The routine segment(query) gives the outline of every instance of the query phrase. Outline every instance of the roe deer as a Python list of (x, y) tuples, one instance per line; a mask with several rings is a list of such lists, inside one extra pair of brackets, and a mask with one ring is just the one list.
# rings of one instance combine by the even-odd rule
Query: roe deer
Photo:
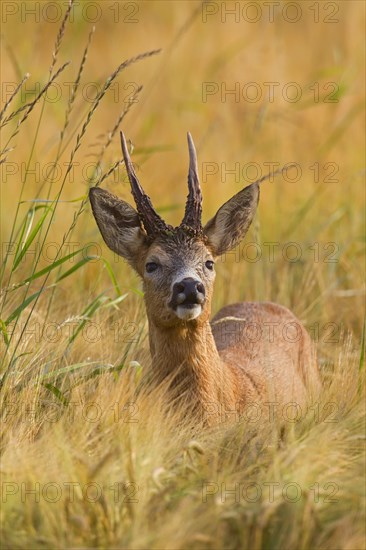
[(198, 175), (196, 152), (191, 136), (188, 132), (189, 159), (188, 194), (183, 222), (177, 227), (168, 226), (154, 209), (150, 200), (141, 187), (131, 161), (124, 136), (121, 131), (121, 141), (124, 160), (137, 210), (107, 191), (97, 188), (90, 188), (90, 199), (94, 216), (103, 238), (110, 249), (127, 260), (143, 280), (145, 303), (149, 326), (149, 340), (153, 366), (158, 382), (172, 376), (171, 392), (184, 396), (208, 424), (218, 423), (222, 414), (241, 413), (247, 404), (268, 401), (284, 404), (296, 403), (300, 407), (306, 403), (307, 395), (319, 388), (319, 377), (312, 350), (312, 342), (304, 327), (287, 308), (270, 302), (257, 303), (245, 302), (225, 306), (209, 324), (213, 286), (215, 277), (214, 260), (237, 245), (244, 237), (253, 219), (259, 199), (259, 185), (267, 176), (246, 187), (224, 204), (203, 228), (201, 223), (202, 197)]

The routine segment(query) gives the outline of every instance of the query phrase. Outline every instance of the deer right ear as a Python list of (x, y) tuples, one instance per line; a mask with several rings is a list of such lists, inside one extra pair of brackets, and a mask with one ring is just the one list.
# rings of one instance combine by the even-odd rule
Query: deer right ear
[(242, 190), (223, 205), (216, 214), (206, 225), (203, 230), (205, 235), (208, 239), (209, 246), (217, 257), (232, 249), (244, 238), (254, 217), (257, 207), (259, 199), (259, 184), (255, 182)]
[(147, 245), (146, 233), (143, 231), (139, 216), (135, 209), (127, 203), (105, 190), (95, 187), (90, 189), (89, 196), (93, 213), (99, 229), (106, 244), (112, 251), (123, 257), (136, 269), (138, 258), (143, 250)]

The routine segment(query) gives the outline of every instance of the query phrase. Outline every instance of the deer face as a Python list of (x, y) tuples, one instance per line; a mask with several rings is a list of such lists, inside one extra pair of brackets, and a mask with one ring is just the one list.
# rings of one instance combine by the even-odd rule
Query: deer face
[(155, 324), (170, 326), (193, 320), (205, 321), (209, 318), (212, 292), (215, 277), (214, 264), (214, 256), (201, 239), (189, 237), (178, 229), (169, 237), (161, 237), (155, 240), (148, 249), (139, 268), (144, 284), (146, 308), (149, 318), (153, 320)]
[(126, 259), (142, 278), (144, 283), (145, 301), (148, 316), (156, 325), (166, 327), (191, 322), (206, 322), (209, 318), (214, 278), (215, 280), (214, 263), (216, 257), (235, 247), (247, 231), (255, 213), (259, 197), (259, 186), (257, 182), (245, 188), (223, 205), (204, 228), (201, 224), (201, 210), (202, 198), (198, 178), (196, 154), (192, 140), (188, 133), (190, 160), (188, 182), (189, 192), (185, 214), (181, 225), (175, 228), (167, 225), (153, 209), (150, 199), (143, 191), (138, 181), (131, 162), (123, 134), (121, 134), (123, 154), (137, 210), (108, 192), (98, 188), (90, 189), (90, 198), (94, 216), (105, 242), (112, 250)]

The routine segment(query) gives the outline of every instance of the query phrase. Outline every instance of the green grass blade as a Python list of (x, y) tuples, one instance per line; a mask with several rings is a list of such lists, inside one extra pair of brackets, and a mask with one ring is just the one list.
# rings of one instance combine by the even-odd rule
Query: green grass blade
[(69, 405), (69, 401), (64, 395), (57, 387), (50, 383), (43, 383), (42, 385), (47, 389), (65, 406)]
[(22, 311), (35, 299), (41, 294), (44, 289), (41, 289), (24, 300), (11, 314), (6, 320), (5, 323), (6, 326), (15, 319), (18, 318)]
[(144, 298), (144, 292), (140, 290), (137, 288), (131, 288), (131, 291), (135, 293), (135, 294), (141, 298)]
[(69, 339), (70, 345), (74, 341), (87, 322), (99, 308), (108, 298), (102, 292), (92, 301), (82, 313), (82, 319), (79, 325), (73, 333)]
[[(20, 228), (16, 232), (14, 237), (14, 241), (17, 240), (17, 247), (15, 253), (15, 258), (18, 255), (24, 241), (24, 234), (26, 235), (25, 239), (27, 239), (30, 231), (33, 224), (34, 216), (37, 210), (47, 208), (47, 206), (43, 205), (38, 205), (36, 206), (32, 206), (28, 211), (24, 217), (23, 221), (20, 225)], [(26, 201), (21, 201), (20, 205), (21, 204)], [(3, 263), (5, 262), (5, 258)]]
[(19, 255), (23, 241), (24, 237), (24, 234), (26, 234), (26, 239), (33, 224), (34, 217), (35, 213), (35, 208), (32, 208), (28, 210), (28, 211), (22, 224), (21, 225), (20, 234), (19, 234), (17, 246), (15, 254), (15, 258)]
[(98, 363), (98, 361), (93, 361), (95, 362), (86, 362), (76, 363), (72, 365), (66, 366), (68, 367), (63, 367), (52, 372), (41, 375), (41, 379), (44, 380), (51, 379), (49, 378), (54, 378), (62, 374), (71, 373), (75, 372), (85, 367), (91, 366)]
[[(23, 245), (15, 256), (14, 262), (13, 264), (12, 271), (16, 270), (27, 251), (42, 227), (45, 220), (48, 214), (52, 209), (51, 207), (46, 207), (43, 214), (36, 224), (32, 231), (28, 235)], [(18, 245), (22, 243), (19, 241)]]
[(108, 301), (109, 302), (101, 306), (101, 309), (105, 308), (114, 307), (117, 309), (118, 309), (118, 304), (119, 304), (126, 299), (125, 298), (128, 296), (128, 293), (124, 293), (126, 294), (117, 297), (116, 299)]
[(46, 267), (34, 274), (25, 279), (25, 280), (17, 285), (17, 287), (21, 287), (30, 282), (53, 270), (61, 265), (70, 259), (84, 250), (85, 249), (80, 249), (70, 254), (66, 256), (65, 256), (54, 262), (50, 265)]
[(119, 286), (118, 282), (110, 264), (107, 259), (101, 258), (108, 273), (115, 289), (117, 296), (121, 296), (121, 290)]
[[(54, 199), (30, 199), (26, 201), (21, 201), (21, 204), (26, 203), (35, 203), (40, 204), (38, 203), (46, 204), (50, 204), (54, 203)], [(87, 195), (85, 194), (81, 196), (74, 199), (66, 200), (59, 200), (58, 203), (66, 203), (64, 204), (71, 203), (76, 203), (81, 202), (87, 199)]]
[(56, 281), (57, 282), (58, 282), (66, 278), (79, 269), (84, 265), (93, 259), (99, 258), (95, 256), (87, 256), (81, 260), (74, 266), (64, 273), (59, 276)]
[(7, 346), (9, 345), (10, 339), (9, 341), (9, 336), (6, 328), (6, 324), (1, 318), (0, 320), (0, 329), (3, 335), (4, 341)]

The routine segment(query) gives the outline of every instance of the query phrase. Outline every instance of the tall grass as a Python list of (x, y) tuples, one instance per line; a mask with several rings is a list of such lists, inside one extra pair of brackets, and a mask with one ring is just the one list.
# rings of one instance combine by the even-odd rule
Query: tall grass
[[(295, 28), (283, 23), (265, 27), (272, 46), (263, 52), (263, 36), (254, 25), (242, 28), (233, 21), (202, 24), (201, 4), (181, 3), (169, 8), (157, 3), (138, 3), (143, 25), (116, 27), (104, 19), (94, 27), (80, 20), (71, 1), (58, 25), (25, 23), (30, 37), (41, 31), (51, 47), (37, 52), (37, 60), (8, 40), (15, 23), (9, 22), (5, 63), (9, 80), (17, 83), (0, 108), (2, 182), (1, 333), (1, 523), (3, 548), (200, 548), (301, 549), (316, 548), (358, 550), (365, 548), (364, 441), (365, 358), (364, 261), (364, 218), (362, 211), (363, 138), (360, 108), (363, 97), (362, 56), (358, 47), (359, 13), (355, 3), (340, 9), (341, 26), (313, 25), (307, 18), (296, 27), (310, 33), (314, 50), (322, 53), (309, 59), (298, 46)], [(184, 202), (187, 165), (184, 134), (191, 129), (198, 145), (206, 218), (247, 181), (222, 173), (222, 161), (231, 170), (236, 162), (300, 162), (304, 173), (297, 184), (281, 181), (263, 186), (259, 215), (241, 251), (219, 263), (213, 310), (234, 300), (271, 300), (290, 306), (306, 325), (317, 345), (323, 384), (322, 397), (293, 419), (289, 411), (262, 407), (240, 419), (229, 413), (217, 428), (209, 430), (168, 400), (165, 385), (152, 389), (147, 382), (154, 365), (150, 365), (147, 328), (140, 285), (127, 266), (104, 248), (90, 213), (87, 196), (90, 185), (103, 185), (130, 201), (117, 135), (122, 124), (133, 141), (130, 148), (146, 189), (169, 222), (177, 223)], [(300, 103), (221, 101), (219, 95), (202, 102), (202, 82), (240, 83), (245, 67), (245, 81), (298, 80), (307, 91)], [(314, 102), (308, 84), (338, 81), (337, 103)], [(53, 104), (46, 100), (50, 90), (67, 85), (70, 94)], [(94, 97), (85, 101), (85, 84), (98, 83)], [(268, 250), (271, 242), (274, 250), (253, 261), (253, 249)], [(284, 41), (294, 45), (294, 55), (285, 54)], [(219, 169), (214, 178), (206, 174), (208, 164)], [(48, 167), (34, 177), (36, 162)], [(337, 180), (329, 181), (334, 165), (339, 170)], [(127, 94), (130, 99), (116, 98), (116, 90)], [(293, 261), (294, 243), (302, 253)], [(338, 29), (357, 29), (345, 36)], [(199, 56), (196, 45), (199, 37), (202, 50)], [(28, 91), (39, 80), (39, 88)]]
[[(85, 195), (76, 201), (80, 204), (71, 224), (62, 237), (61, 243), (52, 263), (42, 269), (38, 270), (41, 254), (57, 209), (68, 176), (73, 168), (77, 154), (92, 118), (108, 90), (120, 73), (136, 62), (158, 53), (158, 51), (150, 51), (122, 62), (107, 79), (95, 99), (84, 121), (79, 122), (79, 129), (67, 163), (67, 167), (60, 186), (51, 200), (52, 184), (50, 184), (46, 200), (37, 195), (33, 200), (34, 203), (45, 203), (32, 205), (19, 226), (18, 219), (19, 209), (22, 202), (23, 194), (27, 181), (28, 168), (31, 161), (39, 128), (41, 124), (45, 102), (43, 102), (38, 121), (37, 131), (31, 150), (21, 189), (17, 207), (6, 252), (2, 264), (2, 279), (5, 283), (2, 299), (2, 309), (6, 307), (14, 274), (22, 261), (31, 245), (35, 245), (38, 251), (35, 255), (30, 275), (15, 285), (16, 289), (24, 288), (21, 298), (21, 303), (14, 308), (6, 318), (1, 320), (1, 325), (5, 347), (3, 360), (10, 358), (2, 373), (1, 385), (4, 384), (18, 358), (17, 351), (41, 295), (45, 290), (49, 290), (60, 281), (73, 274), (94, 257), (85, 254), (83, 249), (64, 255), (63, 246), (72, 233), (87, 201)], [(19, 128), (25, 121), (35, 106), (39, 102), (51, 83), (56, 80), (68, 63), (64, 64), (53, 76), (54, 69), (73, 1), (70, 1), (57, 36), (50, 67), (48, 83), (28, 106), (23, 106), (4, 119), (4, 126), (26, 108), (25, 114), (21, 116), (3, 151), (4, 156), (9, 144), (19, 132)], [(60, 159), (64, 136), (68, 126), (73, 105), (77, 96), (78, 88), (86, 60), (92, 34), (91, 32), (72, 89), (65, 115), (65, 121), (59, 137), (56, 156), (53, 164), (55, 168)], [(79, 325), (68, 341), (72, 343), (86, 322), (107, 299), (102, 293), (81, 313)], [(129, 112), (129, 106), (123, 110), (101, 150), (95, 170), (99, 170), (104, 155), (125, 115)], [(110, 264), (105, 259), (104, 261), (117, 292), (117, 299), (112, 301), (108, 305), (115, 305), (123, 299), (118, 289), (118, 284)], [(12, 343), (20, 316), (29, 305), (29, 313), (13, 347)], [(102, 175), (96, 185), (100, 184), (111, 175), (122, 162), (118, 161)], [(62, 273), (60, 268), (76, 256), (82, 257), (76, 264)], [(42, 279), (41, 288), (29, 296), (33, 281)], [(9, 266), (9, 252), (14, 245), (15, 251), (14, 258), (11, 266)], [(49, 278), (57, 268), (57, 273), (54, 284)], [(11, 335), (8, 334), (7, 327), (12, 322), (14, 323)], [(15, 93), (4, 107), (4, 112), (15, 95)], [(36, 214), (40, 209), (41, 214), (37, 220)], [(42, 184), (38, 192), (43, 190)], [(23, 81), (16, 90), (21, 88)]]

